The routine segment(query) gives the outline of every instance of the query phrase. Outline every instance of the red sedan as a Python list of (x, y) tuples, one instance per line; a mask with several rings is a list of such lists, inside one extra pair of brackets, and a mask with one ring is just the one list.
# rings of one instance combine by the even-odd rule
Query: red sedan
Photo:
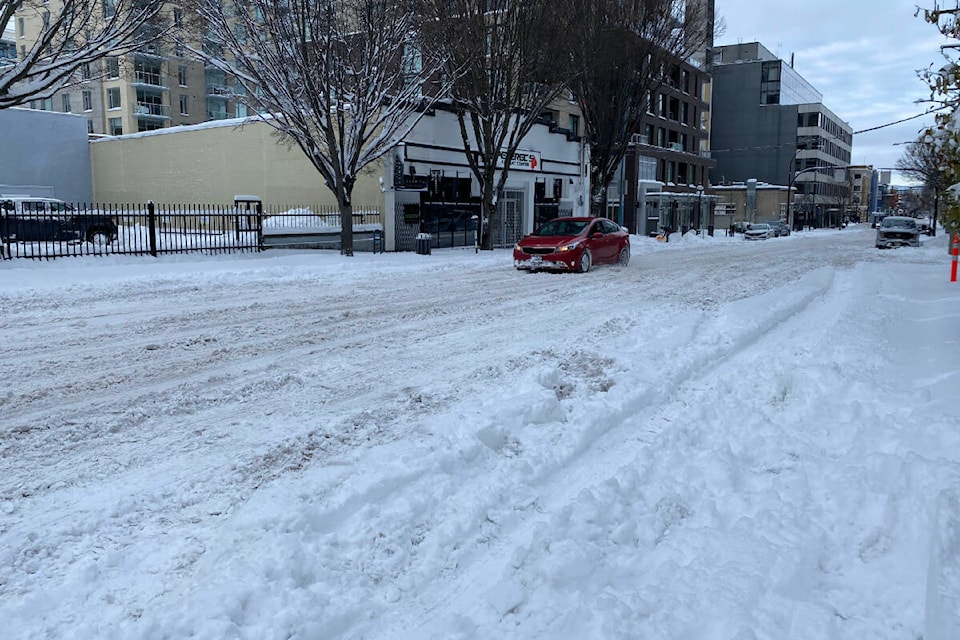
[(629, 234), (621, 227), (608, 219), (584, 217), (565, 217), (551, 220), (533, 233), (520, 240), (513, 249), (514, 267), (520, 270), (550, 270), (588, 272), (592, 265), (605, 263), (627, 265), (630, 258)]

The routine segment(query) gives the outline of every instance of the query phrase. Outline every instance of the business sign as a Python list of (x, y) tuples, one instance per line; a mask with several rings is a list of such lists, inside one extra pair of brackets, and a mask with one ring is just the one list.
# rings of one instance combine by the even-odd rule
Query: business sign
[[(542, 170), (541, 165), (541, 156), (540, 152), (518, 149), (513, 155), (509, 168), (512, 170), (519, 170), (538, 171)], [(503, 167), (506, 156), (506, 151), (501, 151), (498, 157), (498, 167)]]

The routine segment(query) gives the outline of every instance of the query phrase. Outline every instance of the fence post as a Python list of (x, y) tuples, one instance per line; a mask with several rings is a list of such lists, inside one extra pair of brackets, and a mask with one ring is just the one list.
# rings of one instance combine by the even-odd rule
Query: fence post
[(150, 255), (156, 258), (157, 254), (156, 225), (155, 204), (151, 199), (147, 204), (148, 210), (148, 223), (149, 235)]
[(260, 251), (264, 250), (263, 243), (263, 205), (261, 200), (256, 203), (257, 229), (257, 250)]

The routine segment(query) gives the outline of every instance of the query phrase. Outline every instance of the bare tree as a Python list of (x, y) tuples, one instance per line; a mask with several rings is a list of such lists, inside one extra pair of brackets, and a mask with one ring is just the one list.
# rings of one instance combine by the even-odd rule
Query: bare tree
[(14, 20), (19, 32), (22, 25), (37, 25), (37, 37), (22, 49), (14, 63), (0, 67), (0, 109), (25, 104), (32, 100), (49, 98), (57, 91), (73, 83), (82, 66), (112, 55), (120, 55), (161, 38), (165, 31), (161, 20), (163, 3), (149, 0), (64, 0), (60, 2), (45, 0), (0, 0), (0, 28)]
[(489, 232), (489, 224), (494, 218), (498, 199), (507, 181), (510, 165), (520, 145), (551, 101), (560, 94), (565, 82), (560, 56), (565, 38), (557, 3), (544, 0), (420, 0), (425, 48), (431, 57), (443, 61), (445, 76), (452, 79), (451, 102), (458, 118), (462, 143), (471, 172), (478, 182), (481, 194), (481, 216), (478, 245), (486, 249), (492, 248), (493, 237)]
[(585, 133), (591, 147), (591, 186), (593, 211), (605, 211), (607, 191), (628, 148), (632, 135), (639, 132), (653, 92), (670, 80), (672, 70), (698, 52), (705, 53), (705, 47), (712, 42), (714, 23), (712, 3), (699, 0), (570, 0), (571, 24), (576, 24), (577, 37), (569, 40), (568, 56), (571, 73), (569, 85), (583, 113)]
[(925, 192), (933, 197), (934, 210), (931, 223), (932, 232), (935, 236), (939, 213), (940, 196), (948, 186), (942, 167), (943, 160), (934, 145), (924, 142), (922, 139), (907, 145), (903, 155), (896, 162), (896, 168), (903, 173), (921, 182)]
[(435, 71), (420, 56), (415, 14), (402, 2), (387, 0), (251, 0), (234, 2), (234, 11), (226, 11), (219, 0), (200, 0), (196, 9), (195, 36), (200, 43), (190, 47), (198, 56), (235, 79), (234, 99), (246, 104), (288, 144), (300, 148), (337, 199), (342, 227), (341, 254), (353, 256), (352, 193), (359, 172), (384, 155), (409, 133), (432, 100), (422, 95), (422, 85)]

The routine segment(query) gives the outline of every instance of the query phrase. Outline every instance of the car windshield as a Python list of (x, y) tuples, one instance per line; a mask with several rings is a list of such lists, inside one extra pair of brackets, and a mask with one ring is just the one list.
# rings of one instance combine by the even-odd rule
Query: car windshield
[(765, 224), (754, 224), (751, 228), (751, 230), (765, 230), (769, 229), (769, 225)]
[(894, 218), (885, 218), (882, 222), (882, 227), (887, 228), (896, 227), (916, 228), (916, 221), (912, 219)]
[(574, 236), (580, 234), (586, 227), (590, 221), (578, 220), (570, 220), (556, 219), (546, 223), (533, 234), (539, 236)]

